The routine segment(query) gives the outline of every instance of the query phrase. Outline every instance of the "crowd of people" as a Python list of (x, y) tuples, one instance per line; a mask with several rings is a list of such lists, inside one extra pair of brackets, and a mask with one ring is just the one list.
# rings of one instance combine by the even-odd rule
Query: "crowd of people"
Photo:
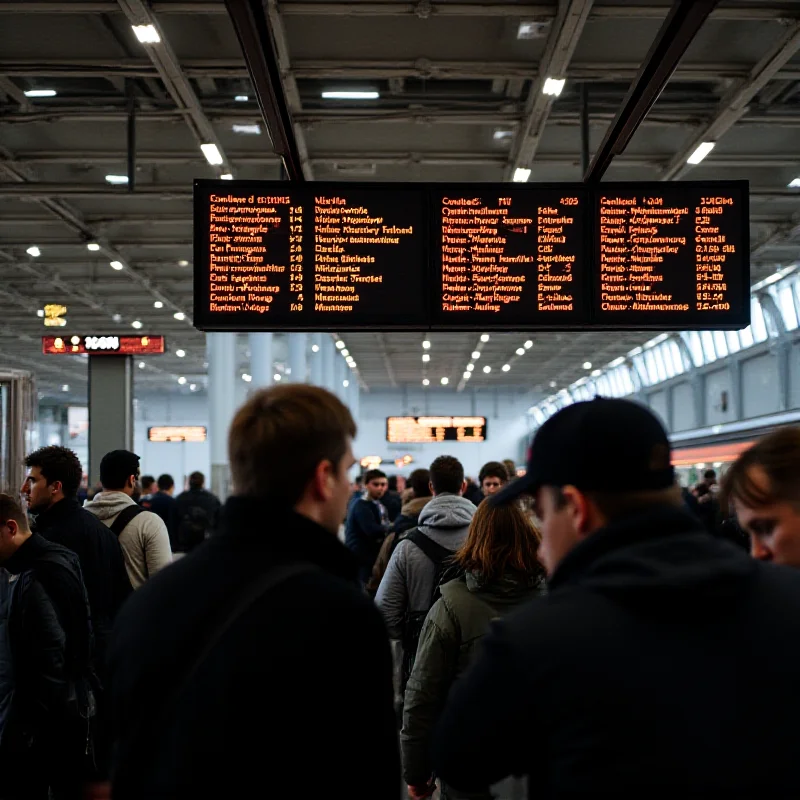
[(594, 796), (634, 797), (800, 797), (797, 672), (800, 656), (800, 428), (777, 429), (744, 453), (722, 478), (708, 471), (694, 489), (682, 492), (675, 479), (668, 436), (652, 412), (630, 401), (600, 398), (567, 406), (544, 423), (534, 436), (524, 474), (500, 460), (486, 464), (472, 483), (458, 458), (445, 454), (404, 478), (369, 469), (353, 486), (355, 421), (340, 400), (322, 388), (296, 384), (255, 391), (236, 414), (228, 436), (233, 493), (222, 507), (196, 472), (176, 498), (172, 476), (141, 476), (137, 454), (113, 450), (100, 463), (100, 491), (80, 503), (81, 464), (71, 450), (51, 445), (28, 455), (21, 497), (0, 494), (0, 800), (79, 800), (87, 790), (114, 800), (264, 796), (324, 797), (334, 785), (353, 798), (428, 798), (496, 798)]

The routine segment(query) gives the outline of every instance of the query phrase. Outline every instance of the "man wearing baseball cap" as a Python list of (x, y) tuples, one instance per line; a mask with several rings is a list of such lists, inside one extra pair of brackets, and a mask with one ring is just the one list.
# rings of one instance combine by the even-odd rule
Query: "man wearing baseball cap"
[(753, 797), (800, 796), (800, 694), (795, 687), (800, 668), (800, 573), (756, 562), (735, 546), (709, 535), (683, 507), (672, 469), (669, 439), (659, 421), (646, 407), (626, 400), (598, 398), (566, 407), (543, 424), (532, 443), (527, 474), (485, 502), (506, 503), (525, 493), (532, 495), (542, 534), (541, 558), (549, 574), (549, 595), (532, 601), (493, 627), (475, 664), (451, 694), (437, 730), (433, 753), (437, 774), (457, 791), (480, 791), (509, 775), (530, 775), (531, 797), (602, 796), (627, 797)]

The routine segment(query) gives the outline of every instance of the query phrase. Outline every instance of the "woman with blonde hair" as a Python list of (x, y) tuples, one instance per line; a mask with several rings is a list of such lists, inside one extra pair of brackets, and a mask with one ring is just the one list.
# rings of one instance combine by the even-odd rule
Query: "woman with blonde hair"
[[(432, 733), (451, 686), (470, 662), (479, 642), (488, 631), (491, 620), (501, 617), (533, 597), (544, 592), (545, 573), (537, 558), (539, 533), (525, 513), (515, 504), (495, 506), (483, 501), (475, 513), (466, 542), (453, 558), (462, 574), (440, 586), (441, 596), (432, 607), (424, 623), (413, 669), (406, 688), (401, 739), (404, 775), (411, 799), (430, 796), (435, 785), (428, 753)], [(462, 795), (443, 785), (442, 798), (476, 797), (489, 799), (495, 796), (488, 789), (482, 794)]]

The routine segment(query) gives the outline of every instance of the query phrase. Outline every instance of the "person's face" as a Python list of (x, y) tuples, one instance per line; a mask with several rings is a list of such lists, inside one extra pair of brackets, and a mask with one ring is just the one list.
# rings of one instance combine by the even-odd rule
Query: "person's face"
[(348, 437), (347, 449), (330, 480), (329, 499), (328, 505), (330, 509), (330, 514), (326, 516), (324, 527), (336, 534), (340, 523), (345, 517), (351, 495), (351, 484), (349, 476), (349, 472), (355, 463), (355, 458), (352, 452), (352, 443)]
[(483, 480), (481, 488), (485, 496), (489, 496), (498, 492), (503, 487), (503, 482), (501, 478), (497, 476), (486, 476)]
[(397, 492), (402, 493), (407, 487), (406, 477), (401, 476), (397, 476)]
[[(800, 568), (800, 510), (793, 504), (786, 502), (780, 502), (755, 508), (748, 507), (739, 498), (734, 498), (733, 504), (740, 527), (750, 535), (751, 555), (758, 560)], [(747, 475), (760, 489), (769, 490), (769, 479), (761, 467), (752, 467)]]
[(373, 500), (378, 500), (382, 498), (386, 491), (388, 486), (388, 479), (384, 478), (375, 478), (366, 484), (366, 488), (370, 498)]
[(26, 500), (29, 511), (33, 514), (38, 514), (48, 509), (61, 498), (60, 490), (62, 486), (58, 480), (49, 485), (39, 466), (30, 467), (29, 472), (22, 486), (21, 493)]
[(567, 501), (559, 508), (558, 493), (553, 487), (544, 486), (539, 488), (534, 497), (534, 511), (539, 521), (542, 538), (538, 551), (538, 557), (550, 576), (563, 559), (582, 539), (580, 532), (580, 517), (568, 487), (564, 491)]

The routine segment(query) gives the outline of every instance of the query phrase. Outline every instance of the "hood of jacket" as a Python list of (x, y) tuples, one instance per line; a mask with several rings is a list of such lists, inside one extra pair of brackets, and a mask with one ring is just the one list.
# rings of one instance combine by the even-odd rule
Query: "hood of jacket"
[(575, 585), (601, 594), (639, 613), (654, 615), (673, 615), (677, 612), (713, 614), (721, 611), (744, 592), (756, 570), (756, 565), (743, 550), (706, 532), (693, 515), (681, 509), (662, 507), (618, 521), (589, 536), (565, 557), (550, 579), (549, 588), (551, 595)]
[(402, 515), (410, 517), (414, 517), (418, 516), (426, 505), (433, 499), (430, 495), (426, 497), (414, 498), (407, 501), (402, 505), (401, 512)]
[(120, 491), (106, 491), (96, 494), (94, 499), (86, 503), (84, 508), (89, 511), (102, 521), (118, 515), (126, 506), (135, 505), (135, 501), (128, 495)]
[(468, 571), (465, 576), (465, 580), (468, 591), (484, 600), (494, 607), (499, 609), (518, 605), (526, 599), (542, 594), (547, 590), (543, 572), (524, 579), (510, 573), (505, 574), (496, 580), (486, 581), (480, 573)]
[(431, 499), (420, 512), (418, 522), (419, 527), (438, 529), (460, 529), (469, 526), (476, 511), (476, 506), (464, 497), (452, 494), (440, 494)]

